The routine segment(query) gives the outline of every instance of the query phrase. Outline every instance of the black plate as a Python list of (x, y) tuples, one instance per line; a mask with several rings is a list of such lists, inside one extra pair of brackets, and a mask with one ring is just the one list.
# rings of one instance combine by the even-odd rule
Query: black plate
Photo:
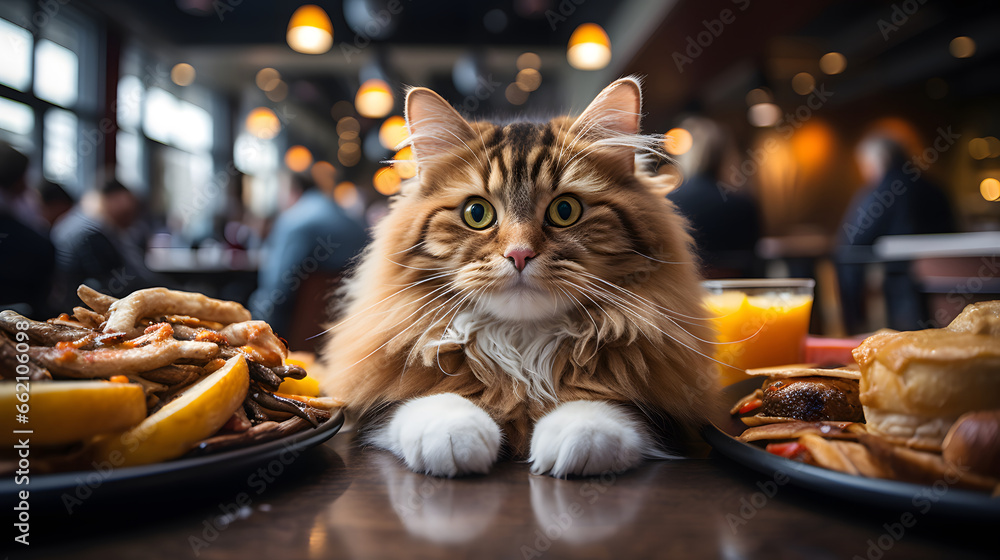
[(307, 429), (279, 439), (247, 447), (200, 456), (173, 460), (155, 464), (114, 469), (105, 473), (94, 471), (79, 471), (41, 475), (32, 474), (28, 485), (15, 485), (13, 476), (0, 480), (0, 496), (13, 497), (18, 491), (28, 490), (33, 500), (37, 498), (46, 502), (55, 501), (62, 496), (76, 496), (80, 490), (87, 492), (88, 486), (103, 499), (109, 499), (150, 488), (155, 488), (161, 492), (172, 485), (189, 484), (193, 480), (204, 482), (228, 474), (238, 474), (242, 470), (278, 458), (297, 456), (303, 451), (326, 441), (338, 432), (344, 421), (343, 410), (337, 409), (331, 417), (314, 429)]
[[(729, 415), (726, 410), (727, 420), (707, 427), (702, 434), (715, 450), (729, 458), (761, 473), (772, 477), (779, 473), (786, 475), (789, 483), (829, 495), (878, 507), (902, 511), (911, 510), (934, 515), (982, 517), (1000, 517), (1000, 499), (991, 498), (989, 494), (952, 488), (944, 480), (931, 486), (851, 475), (805, 464), (769, 453), (759, 446), (736, 439), (746, 427), (741, 421)], [(727, 387), (723, 392), (725, 403), (734, 403), (760, 386), (763, 379), (749, 379)]]

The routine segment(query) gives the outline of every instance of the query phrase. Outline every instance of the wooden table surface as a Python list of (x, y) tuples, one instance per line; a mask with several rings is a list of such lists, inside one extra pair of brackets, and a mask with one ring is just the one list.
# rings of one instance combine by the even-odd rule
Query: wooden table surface
[(524, 463), (502, 462), (487, 476), (448, 480), (411, 473), (384, 451), (358, 446), (351, 433), (341, 433), (320, 447), (264, 465), (271, 473), (238, 472), (225, 479), (167, 491), (156, 490), (101, 504), (100, 488), (70, 516), (58, 505), (33, 505), (31, 547), (4, 546), (8, 558), (205, 558), (209, 559), (386, 558), (765, 558), (769, 560), (784, 558), (996, 558), (996, 521), (979, 524), (917, 515), (910, 527), (902, 527), (899, 511), (873, 509), (784, 485), (749, 470), (705, 448), (698, 459), (652, 462), (626, 474), (575, 480), (530, 475)]

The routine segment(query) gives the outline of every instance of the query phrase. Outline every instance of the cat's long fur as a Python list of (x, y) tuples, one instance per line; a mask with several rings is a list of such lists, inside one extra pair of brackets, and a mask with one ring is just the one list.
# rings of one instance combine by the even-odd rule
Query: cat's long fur
[[(407, 117), (419, 171), (390, 202), (390, 212), (375, 228), (374, 239), (343, 288), (341, 313), (324, 350), (324, 392), (347, 401), (351, 415), (365, 419), (395, 403), (438, 393), (454, 393), (471, 401), (495, 420), (513, 457), (527, 457), (534, 424), (561, 403), (590, 400), (618, 403), (653, 418), (665, 415), (686, 426), (698, 425), (713, 406), (716, 382), (709, 358), (712, 333), (705, 318), (698, 272), (686, 224), (663, 194), (668, 179), (640, 169), (644, 153), (656, 150), (657, 138), (639, 135), (639, 85), (627, 78), (610, 85), (579, 118), (559, 117), (545, 124), (517, 123), (502, 126), (483, 122), (468, 123), (430, 90), (413, 89), (407, 99)], [(584, 204), (583, 216), (572, 227), (556, 228), (543, 222), (548, 202), (565, 192), (577, 196)], [(464, 202), (473, 195), (492, 201), (497, 213), (497, 225), (478, 231), (467, 227), (460, 218)], [(530, 246), (538, 255), (519, 273), (503, 255), (511, 246)]]

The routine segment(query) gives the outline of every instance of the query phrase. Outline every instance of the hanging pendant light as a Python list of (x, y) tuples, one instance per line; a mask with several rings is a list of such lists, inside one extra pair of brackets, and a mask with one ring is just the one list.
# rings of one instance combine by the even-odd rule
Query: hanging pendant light
[(583, 70), (597, 70), (606, 67), (611, 59), (611, 47), (609, 37), (602, 27), (593, 23), (584, 23), (575, 29), (569, 41), (567, 53), (567, 58), (570, 64), (575, 68)]
[(393, 96), (388, 84), (384, 80), (373, 78), (365, 81), (358, 90), (355, 100), (355, 108), (360, 115), (369, 118), (381, 118), (386, 116), (392, 111), (394, 104)]
[(303, 5), (294, 12), (289, 22), (286, 38), (288, 45), (295, 51), (307, 54), (321, 54), (326, 52), (331, 48), (333, 41), (333, 32), (331, 20), (323, 9), (315, 5)]

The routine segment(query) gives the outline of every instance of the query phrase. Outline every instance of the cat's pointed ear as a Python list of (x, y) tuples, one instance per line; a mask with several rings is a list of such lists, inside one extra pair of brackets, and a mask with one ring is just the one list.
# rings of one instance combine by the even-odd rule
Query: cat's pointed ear
[(629, 77), (617, 80), (605, 88), (576, 120), (571, 129), (574, 134), (582, 131), (583, 135), (592, 134), (597, 137), (618, 134), (628, 134), (633, 135), (639, 133), (641, 112), (641, 90), (638, 80)]
[(616, 153), (616, 157), (631, 170), (634, 169), (635, 149), (626, 142), (619, 142), (616, 147), (614, 139), (618, 137), (638, 135), (640, 129), (641, 107), (641, 91), (639, 82), (634, 78), (629, 77), (617, 80), (605, 88), (576, 120), (570, 130), (571, 134), (599, 141), (608, 139), (608, 150)]
[(446, 101), (430, 89), (420, 87), (411, 89), (407, 94), (405, 105), (405, 115), (415, 158), (418, 164), (428, 161), (446, 153), (454, 151), (475, 136), (475, 132), (466, 120)]

